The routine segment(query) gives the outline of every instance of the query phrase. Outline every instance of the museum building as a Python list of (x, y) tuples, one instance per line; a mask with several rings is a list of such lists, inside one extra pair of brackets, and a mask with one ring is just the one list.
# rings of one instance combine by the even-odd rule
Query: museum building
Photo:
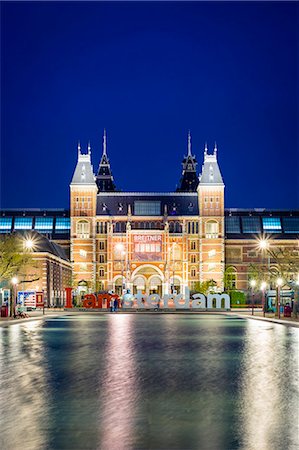
[[(278, 248), (287, 249), (295, 256), (299, 257), (299, 211), (279, 210), (224, 208), (224, 183), (218, 163), (216, 144), (211, 154), (205, 145), (201, 171), (198, 176), (196, 157), (192, 154), (190, 133), (188, 134), (187, 153), (182, 162), (182, 173), (177, 190), (170, 192), (124, 192), (117, 189), (112, 173), (107, 153), (107, 140), (104, 132), (102, 154), (97, 171), (93, 170), (90, 145), (84, 154), (78, 144), (77, 164), (70, 185), (70, 211), (58, 209), (7, 209), (0, 212), (0, 233), (9, 233), (21, 230), (34, 230), (63, 247), (69, 256), (72, 267), (72, 286), (78, 286), (80, 291), (112, 290), (120, 294), (123, 289), (130, 289), (134, 294), (139, 290), (147, 294), (183, 293), (186, 286), (193, 290), (197, 281), (215, 280), (219, 291), (223, 291), (225, 269), (230, 269), (231, 286), (239, 290), (248, 290), (251, 264), (272, 266), (276, 262), (258, 247), (259, 239), (265, 238), (272, 249)], [(51, 304), (55, 301), (49, 298)]]

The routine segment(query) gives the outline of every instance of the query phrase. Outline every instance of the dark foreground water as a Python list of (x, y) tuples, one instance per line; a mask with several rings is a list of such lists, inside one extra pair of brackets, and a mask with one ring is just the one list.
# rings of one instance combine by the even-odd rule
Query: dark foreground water
[(139, 449), (199, 449), (223, 450), (240, 449), (265, 450), (298, 449), (298, 329), (270, 323), (215, 315), (112, 315), (67, 317), (19, 324), (0, 329), (0, 450), (84, 449), (122, 450)]

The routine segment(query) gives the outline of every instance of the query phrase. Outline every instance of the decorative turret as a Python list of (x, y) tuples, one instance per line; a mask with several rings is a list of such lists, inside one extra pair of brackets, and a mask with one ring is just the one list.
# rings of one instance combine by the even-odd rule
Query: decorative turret
[(199, 186), (224, 186), (222, 176), (218, 165), (217, 158), (217, 146), (215, 141), (215, 143), (213, 154), (208, 154), (208, 149), (207, 144), (205, 144), (204, 155), (204, 162), (202, 168), (202, 172), (199, 178)]
[(99, 192), (115, 191), (116, 189), (113, 178), (108, 157), (107, 154), (107, 143), (106, 130), (104, 130), (103, 139), (103, 151), (96, 178), (96, 182), (98, 187)]
[(77, 164), (73, 176), (71, 183), (71, 186), (76, 185), (95, 185), (95, 179), (91, 162), (91, 151), (90, 144), (88, 144), (88, 154), (82, 154), (81, 151), (80, 141), (78, 144), (78, 155)]
[(178, 192), (196, 192), (198, 184), (198, 178), (196, 172), (196, 168), (197, 164), (195, 156), (191, 152), (191, 135), (189, 130), (188, 135), (188, 142), (187, 147), (188, 151), (187, 156), (184, 157), (182, 164), (183, 168), (182, 175), (179, 186), (176, 190)]

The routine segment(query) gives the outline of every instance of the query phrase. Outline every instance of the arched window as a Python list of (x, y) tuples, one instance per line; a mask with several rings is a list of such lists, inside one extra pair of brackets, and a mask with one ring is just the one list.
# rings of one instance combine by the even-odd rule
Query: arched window
[(211, 220), (209, 221), (207, 221), (205, 225), (205, 230), (206, 238), (217, 238), (219, 234), (219, 224), (217, 221)]
[(196, 268), (192, 267), (191, 270), (191, 277), (194, 278), (196, 277)]
[(77, 222), (76, 229), (76, 233), (78, 238), (83, 238), (83, 239), (91, 237), (90, 236), (90, 226), (89, 222), (81, 220)]
[(236, 289), (237, 283), (237, 271), (235, 267), (231, 266), (230, 266), (225, 269), (225, 286), (226, 290), (232, 290)]
[(99, 277), (103, 278), (105, 274), (104, 268), (102, 267), (100, 267), (99, 272)]

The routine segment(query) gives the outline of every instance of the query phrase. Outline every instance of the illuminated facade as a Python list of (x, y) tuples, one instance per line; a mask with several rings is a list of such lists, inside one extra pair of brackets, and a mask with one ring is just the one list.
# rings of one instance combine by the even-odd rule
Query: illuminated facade
[(172, 192), (121, 192), (116, 189), (107, 154), (106, 138), (104, 134), (102, 156), (96, 175), (92, 168), (90, 146), (84, 155), (79, 147), (76, 167), (70, 187), (70, 210), (2, 210), (0, 218), (0, 233), (9, 233), (21, 230), (35, 230), (62, 245), (70, 256), (73, 272), (72, 285), (89, 291), (113, 290), (119, 294), (123, 288), (130, 288), (134, 293), (138, 289), (146, 293), (160, 293), (184, 292), (184, 287), (188, 286), (192, 290), (197, 281), (214, 280), (219, 290), (223, 290), (225, 269), (230, 269), (231, 287), (245, 292), (249, 289), (250, 265), (262, 265), (272, 269), (276, 262), (258, 247), (258, 240), (265, 237), (271, 249), (288, 249), (294, 258), (299, 258), (299, 210), (277, 210), (224, 208), (224, 185), (217, 159), (217, 148), (210, 154), (204, 148), (201, 175), (197, 175), (197, 162), (191, 150), (191, 136), (188, 136), (187, 156), (183, 159), (182, 176), (177, 190)]
[(90, 146), (87, 154), (82, 154), (79, 146), (77, 164), (70, 187), (71, 191), (71, 256), (75, 280), (80, 284), (86, 284), (96, 290), (111, 289), (120, 293), (123, 287), (135, 292), (139, 289), (146, 293), (156, 293), (184, 292), (185, 286), (192, 287), (197, 280), (215, 280), (220, 290), (223, 286), (224, 258), (224, 185), (217, 161), (217, 147), (210, 155), (205, 147), (204, 160), (200, 179), (196, 173), (196, 160), (191, 151), (191, 138), (189, 133), (187, 155), (183, 161), (183, 169), (180, 185), (176, 192), (118, 192), (115, 186), (107, 154), (105, 134), (103, 141), (103, 152), (96, 177), (92, 169)]

